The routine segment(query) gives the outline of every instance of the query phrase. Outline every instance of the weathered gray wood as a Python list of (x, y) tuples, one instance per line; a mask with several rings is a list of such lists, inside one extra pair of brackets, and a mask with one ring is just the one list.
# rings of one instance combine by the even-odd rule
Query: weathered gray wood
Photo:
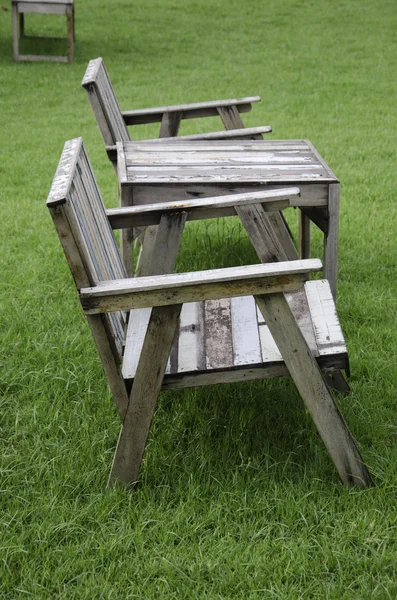
[(156, 242), (157, 230), (157, 226), (151, 226), (146, 228), (144, 232), (143, 237), (144, 243), (142, 243), (139, 254), (136, 270), (136, 277), (141, 277), (151, 275), (150, 270), (153, 254), (154, 247)]
[[(15, 61), (40, 61), (63, 62), (72, 62), (74, 49), (74, 7), (73, 0), (12, 0), (13, 41), (13, 56)], [(66, 16), (67, 24), (67, 56), (53, 56), (22, 54), (19, 53), (19, 38), (24, 36), (24, 13), (49, 14), (58, 14)], [(52, 39), (45, 36), (28, 36), (34, 38)], [(55, 38), (59, 40), (64, 38)]]
[(206, 369), (227, 368), (233, 366), (233, 349), (231, 319), (231, 309), (230, 298), (216, 299), (205, 302), (205, 335), (206, 357)]
[(141, 352), (151, 314), (151, 308), (147, 307), (130, 311), (126, 336), (125, 341), (125, 349), (123, 358), (122, 371), (124, 379), (132, 379), (135, 375), (136, 370)]
[(155, 244), (153, 250), (149, 275), (158, 275), (172, 272), (174, 268), (187, 215), (183, 212), (179, 212), (172, 214), (165, 214), (161, 217), (157, 232)]
[(40, 0), (35, 0), (34, 2), (30, 2), (26, 0), (22, 1), (15, 0), (14, 4), (17, 4), (19, 13), (54, 14), (65, 14), (70, 7), (71, 6), (71, 2), (67, 0), (60, 2), (48, 2)]
[[(200, 152), (209, 153), (218, 152), (223, 153), (240, 152), (297, 152), (312, 153), (310, 143), (306, 140), (265, 140), (261, 141), (243, 140), (232, 140), (218, 141), (215, 145), (204, 140), (197, 143), (192, 144), (191, 140), (187, 140), (180, 136), (175, 139), (168, 139), (159, 140), (158, 138), (149, 140), (135, 141), (127, 145), (125, 149), (127, 154), (132, 153), (146, 152), (149, 154), (162, 152), (166, 153), (179, 151)], [(334, 177), (335, 181), (339, 180)]]
[(262, 363), (262, 358), (255, 302), (252, 296), (245, 297), (237, 297), (231, 298), (231, 326), (233, 354), (233, 365), (237, 366), (249, 364)]
[(361, 487), (368, 487), (371, 483), (371, 478), (352, 436), (335, 403), (324, 380), (316, 361), (307, 345), (283, 294), (256, 297), (256, 301), (262, 313), (292, 377), (305, 404), (310, 413), (343, 482)]
[[(152, 252), (146, 255), (144, 259), (144, 264), (140, 266), (143, 271), (142, 275), (155, 275), (159, 274), (172, 273), (174, 269), (186, 218), (185, 214), (179, 213), (172, 215), (164, 215), (161, 220), (159, 226), (154, 229), (152, 239), (150, 240), (152, 247)], [(130, 372), (135, 373), (151, 314), (151, 308), (144, 308), (135, 311), (131, 311), (128, 326), (125, 343), (125, 350), (122, 370), (124, 375)], [(147, 239), (143, 250), (148, 249)]]
[[(327, 373), (347, 367), (347, 353), (327, 281), (306, 282), (304, 294), (302, 286), (308, 272), (322, 269), (319, 260), (281, 262), (186, 274), (159, 274), (173, 269), (187, 212), (174, 209), (161, 215), (152, 257), (148, 262), (151, 276), (138, 279), (127, 279), (103, 204), (81, 140), (73, 140), (66, 145), (47, 201), (82, 299), (101, 357), (123, 424), (109, 483), (124, 485), (136, 481), (159, 390), (164, 389), (285, 375), (290, 371), (344, 481), (363, 486), (370, 484), (370, 477), (322, 377), (320, 367)], [(267, 213), (261, 204), (240, 207), (241, 216), (262, 260), (285, 258), (292, 250), (282, 240), (284, 223), (279, 213)], [(128, 329), (125, 334), (126, 315), (122, 310), (136, 306), (145, 310), (131, 310)], [(179, 322), (181, 303), (194, 301), (187, 307)], [(256, 311), (250, 294), (255, 294), (260, 310)], [(286, 300), (282, 292), (298, 289)], [(124, 355), (122, 373), (120, 365), (123, 349)]]
[(51, 5), (55, 4), (62, 5), (69, 5), (69, 6), (73, 5), (74, 0), (12, 0), (13, 3), (21, 3), (25, 4), (29, 6), (33, 6), (36, 4), (44, 4)]
[(183, 114), (180, 110), (175, 112), (165, 112), (161, 120), (161, 125), (159, 137), (164, 138), (177, 136), (180, 124)]
[(300, 258), (304, 259), (310, 257), (310, 245), (311, 241), (310, 230), (310, 220), (308, 216), (300, 210), (299, 213), (299, 254)]
[[(176, 138), (171, 137), (167, 138), (167, 142), (174, 143), (173, 140), (176, 139), (182, 141), (199, 141), (222, 140), (245, 139), (249, 140), (261, 134), (269, 133), (273, 130), (271, 126), (260, 126), (254, 127), (231, 130), (224, 130), (204, 133), (179, 136)], [(164, 138), (155, 138), (148, 140), (151, 143), (160, 145), (164, 140)]]
[[(80, 137), (66, 143), (54, 179), (47, 202), (77, 288), (93, 285), (104, 279), (112, 279), (126, 276), (112, 232), (107, 220), (105, 210)], [(112, 384), (114, 388), (120, 375), (117, 370), (121, 360), (125, 321), (125, 315), (119, 311), (103, 317), (101, 322), (104, 329), (99, 337), (102, 340), (107, 339), (107, 344), (114, 358), (114, 364), (110, 367), (116, 383)], [(102, 362), (106, 369), (109, 362), (109, 351), (100, 341), (100, 351)]]
[(207, 184), (232, 182), (236, 184), (251, 183), (281, 182), (285, 185), (292, 184), (297, 185), (302, 178), (307, 182), (327, 181), (320, 165), (220, 165), (216, 165), (210, 168), (204, 165), (190, 166), (170, 166), (159, 164), (157, 165), (138, 166), (132, 165), (127, 167), (127, 176), (130, 183), (139, 184), (143, 182), (147, 184), (165, 183), (196, 184), (203, 183)]
[[(259, 187), (290, 184), (301, 187), (301, 198), (296, 204), (304, 213), (301, 220), (306, 232), (309, 228), (309, 219), (315, 223), (326, 236), (324, 257), (329, 266), (331, 282), (337, 279), (331, 272), (336, 261), (337, 221), (336, 213), (328, 210), (332, 202), (329, 198), (333, 185), (338, 186), (339, 181), (307, 140), (297, 140), (264, 142), (256, 141), (214, 141), (211, 145), (203, 141), (188, 141), (176, 138), (172, 141), (148, 142), (145, 147), (142, 143), (125, 144), (125, 179), (121, 185), (134, 188), (134, 197), (137, 204), (151, 203), (168, 199), (177, 201), (192, 198), (226, 194), (232, 192), (241, 193), (255, 190)], [(309, 233), (301, 234), (300, 250), (308, 253), (310, 244)], [(283, 244), (286, 250), (293, 247), (286, 234), (285, 228), (280, 228), (286, 238)], [(335, 204), (338, 209), (339, 199)]]
[[(231, 106), (226, 106), (218, 107), (218, 112), (226, 129), (229, 130), (243, 128), (244, 126), (240, 116), (238, 108), (235, 104)], [(259, 133), (260, 134), (253, 135), (251, 139), (263, 139), (263, 136)]]
[(267, 365), (264, 367), (260, 366), (253, 368), (235, 368), (224, 371), (206, 371), (198, 373), (178, 374), (165, 376), (163, 381), (162, 390), (181, 389), (211, 385), (235, 383), (240, 382), (279, 377), (284, 377), (289, 375), (288, 369), (281, 361), (279, 364)]
[(119, 141), (126, 141), (130, 139), (129, 133), (122, 117), (119, 105), (109, 78), (102, 58), (97, 58), (89, 62), (84, 76), (82, 81), (82, 85), (86, 90), (91, 105), (106, 146), (111, 145)]
[(305, 287), (311, 319), (315, 331), (317, 342), (322, 355), (341, 353), (346, 353), (346, 348), (345, 341), (336, 311), (335, 303), (332, 294), (329, 282), (325, 280), (320, 281), (313, 281), (305, 283)]
[(13, 40), (13, 57), (16, 62), (19, 58), (19, 41), (18, 18), (17, 3), (12, 3), (12, 18)]
[(182, 210), (187, 213), (188, 220), (203, 219), (213, 215), (218, 216), (219, 209), (229, 209), (221, 211), (220, 215), (228, 214), (233, 215), (237, 214), (234, 208), (236, 204), (242, 205), (259, 203), (263, 205), (264, 210), (277, 210), (291, 206), (294, 206), (300, 194), (299, 188), (293, 187), (276, 190), (266, 190), (255, 192), (194, 200), (160, 203), (127, 207), (116, 209), (109, 209), (107, 213), (111, 226), (115, 229), (146, 226), (159, 223), (161, 215)]
[(235, 129), (239, 129), (244, 128), (244, 124), (241, 118), (238, 110), (235, 104), (228, 106), (221, 106), (217, 107), (218, 113), (224, 125), (226, 130)]
[(257, 102), (261, 100), (259, 96), (254, 97), (204, 102), (176, 105), (126, 111), (122, 113), (125, 121), (127, 125), (132, 125), (152, 123), (161, 121), (165, 113), (182, 112), (184, 119), (217, 116), (219, 107), (236, 106), (239, 112), (250, 112), (252, 103)]
[(179, 334), (177, 373), (181, 373), (195, 371), (204, 371), (206, 367), (205, 342), (205, 321), (204, 302), (194, 302), (184, 304), (181, 312)]
[[(129, 140), (127, 125), (135, 125), (144, 123), (161, 122), (160, 139), (167, 137), (171, 139), (177, 135), (181, 119), (215, 115), (218, 115), (218, 107), (225, 107), (236, 104), (240, 112), (251, 110), (251, 102), (261, 100), (258, 97), (184, 105), (167, 106), (158, 108), (129, 111), (121, 111), (105, 68), (104, 61), (100, 57), (90, 61), (82, 81), (82, 85), (86, 90), (103, 137), (110, 160), (116, 165), (117, 156), (114, 147), (117, 141)], [(182, 139), (223, 139), (237, 137), (249, 138), (271, 131), (271, 126), (257, 128), (241, 129), (235, 132), (218, 132), (188, 136), (183, 136)]]
[[(123, 423), (108, 483), (109, 488), (115, 485), (126, 485), (137, 481), (139, 471), (151, 422), (155, 411), (158, 395), (161, 389), (165, 370), (173, 341), (182, 305), (170, 306), (153, 308), (130, 396), (130, 400)], [(154, 370), (153, 365), (157, 366)], [(152, 374), (149, 378), (148, 373)]]
[[(275, 231), (278, 238), (282, 246), (286, 256), (288, 260), (297, 260), (299, 257), (293, 242), (292, 235), (289, 229), (281, 211), (269, 213), (268, 217), (274, 231)], [(267, 206), (262, 204), (262, 208), (265, 210)]]
[(248, 206), (236, 206), (236, 211), (240, 218), (262, 263), (271, 263), (277, 261), (287, 261), (288, 257), (270, 221), (270, 217), (260, 204)]
[[(334, 374), (336, 369), (348, 369), (347, 352), (335, 311), (330, 310), (329, 303), (333, 301), (328, 282), (324, 281), (305, 282), (305, 289), (286, 295), (289, 305), (309, 347), (321, 367)], [(264, 366), (271, 368), (276, 363), (282, 363), (283, 359), (277, 347), (260, 311), (256, 306), (252, 296), (230, 298), (231, 317), (230, 321), (233, 352), (233, 368), (257, 368)], [(205, 302), (194, 302), (184, 305), (181, 312), (178, 345), (174, 341), (173, 349), (177, 354), (171, 372), (171, 363), (167, 367), (164, 386), (168, 380), (168, 374), (182, 375), (187, 372), (190, 381), (192, 373), (201, 378), (206, 370), (212, 367), (206, 363), (206, 354), (205, 331), (211, 328), (205, 317), (210, 312), (204, 308)], [(123, 376), (127, 379), (133, 379), (150, 315), (150, 309), (131, 310), (123, 363)], [(330, 327), (314, 325), (330, 318)], [(230, 368), (230, 353), (226, 351), (227, 367)], [(226, 368), (226, 365), (221, 365), (219, 369)]]
[[(297, 184), (284, 183), (264, 185), (257, 183), (234, 184), (225, 182), (214, 184), (184, 184), (182, 185), (170, 183), (155, 184), (145, 185), (144, 183), (136, 184), (127, 181), (121, 184), (121, 193), (131, 192), (133, 189), (134, 205), (144, 205), (168, 201), (173, 202), (182, 201), (188, 201), (199, 198), (209, 198), (215, 196), (223, 196), (233, 194), (240, 194), (256, 192), (264, 189), (268, 190), (285, 189), (286, 185), (293, 187)], [(302, 204), (305, 210), (310, 210), (312, 207), (321, 206), (325, 211), (328, 204), (328, 185), (307, 185), (299, 183), (299, 188), (301, 191), (301, 198), (296, 198), (296, 203)], [(315, 204), (319, 201), (319, 205)]]
[(292, 166), (307, 168), (314, 166), (323, 170), (323, 167), (316, 162), (313, 155), (303, 151), (298, 153), (293, 151), (276, 152), (266, 151), (253, 152), (249, 149), (238, 151), (206, 151), (200, 150), (195, 152), (172, 149), (176, 142), (172, 143), (167, 139), (163, 138), (163, 143), (167, 142), (169, 150), (168, 152), (161, 151), (156, 154), (151, 147), (149, 151), (133, 152), (127, 147), (128, 152), (125, 153), (127, 167), (133, 166), (135, 167), (156, 165), (164, 167), (200, 167), (233, 166), (231, 167), (245, 166), (249, 167), (271, 165), (288, 169)]
[(304, 276), (308, 272), (321, 270), (321, 261), (314, 259), (304, 261), (283, 262), (271, 264), (263, 264), (161, 276), (98, 282), (95, 287), (81, 288), (80, 293), (80, 299), (84, 309), (87, 314), (153, 306), (160, 306), (209, 299), (267, 293), (286, 292), (301, 288), (303, 284)]
[(69, 11), (66, 15), (67, 21), (67, 28), (68, 50), (68, 62), (71, 63), (73, 62), (74, 54), (74, 41), (75, 37), (74, 28), (74, 12)]
[(328, 229), (325, 237), (324, 250), (324, 277), (329, 281), (334, 298), (336, 298), (337, 265), (338, 247), (339, 212), (340, 194), (340, 187), (339, 183), (334, 183), (329, 186), (328, 224)]

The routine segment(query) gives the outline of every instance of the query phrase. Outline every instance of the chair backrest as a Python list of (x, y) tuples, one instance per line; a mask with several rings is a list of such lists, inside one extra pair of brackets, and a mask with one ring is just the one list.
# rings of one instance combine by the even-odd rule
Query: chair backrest
[(86, 89), (86, 91), (106, 146), (113, 146), (119, 141), (129, 141), (130, 137), (112, 86), (110, 81), (102, 58), (90, 60), (81, 85)]
[[(127, 274), (121, 258), (91, 166), (81, 137), (66, 142), (62, 154), (47, 201), (47, 205), (52, 216), (77, 288), (96, 285), (103, 281), (126, 278)], [(125, 314), (121, 311), (102, 315), (109, 342), (118, 360), (121, 361), (125, 324)]]

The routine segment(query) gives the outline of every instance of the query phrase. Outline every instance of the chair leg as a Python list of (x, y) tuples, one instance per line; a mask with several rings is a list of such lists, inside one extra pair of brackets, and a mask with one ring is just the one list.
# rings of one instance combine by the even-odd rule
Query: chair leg
[(182, 305), (171, 305), (173, 306), (157, 307), (153, 308), (139, 362), (131, 391), (129, 405), (127, 409), (117, 447), (108, 483), (108, 487), (128, 485), (137, 481), (140, 466), (142, 459), (147, 438), (161, 388), (166, 367), (175, 335)]
[(283, 294), (277, 293), (255, 298), (288, 369), (330, 455), (343, 482), (363, 488), (371, 485), (371, 478), (352, 436), (339, 411), (319, 368), (317, 363), (309, 348)]
[(13, 57), (15, 61), (19, 61), (19, 32), (18, 21), (19, 21), (17, 5), (12, 3), (12, 17), (13, 39)]
[(73, 12), (71, 11), (66, 14), (67, 22), (67, 32), (68, 54), (68, 62), (71, 63), (73, 62), (74, 54), (74, 29)]
[(310, 257), (311, 234), (310, 227), (310, 218), (299, 209), (299, 255), (301, 259), (305, 259)]

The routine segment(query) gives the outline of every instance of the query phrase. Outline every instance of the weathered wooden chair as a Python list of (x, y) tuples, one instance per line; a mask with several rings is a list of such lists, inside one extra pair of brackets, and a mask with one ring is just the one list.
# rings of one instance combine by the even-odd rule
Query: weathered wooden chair
[[(79, 293), (80, 300), (93, 334), (122, 423), (122, 427), (108, 485), (136, 483), (147, 437), (159, 393), (162, 389), (177, 388), (291, 375), (343, 481), (361, 487), (370, 485), (371, 479), (353, 439), (332, 397), (322, 372), (347, 367), (347, 352), (327, 281), (307, 281), (308, 273), (321, 269), (321, 262), (317, 259), (277, 262), (240, 267), (178, 274), (172, 274), (185, 221), (233, 207), (234, 197), (226, 197), (171, 204), (121, 208), (106, 212), (81, 139), (66, 142), (47, 202)], [(236, 208), (262, 260), (275, 258), (278, 243), (266, 212), (266, 203), (283, 202), (299, 193), (295, 187), (289, 190), (256, 192), (242, 195)], [(157, 223), (158, 227), (154, 253), (148, 276), (128, 279), (111, 229)]]
[(260, 101), (260, 97), (250, 97), (238, 99), (204, 102), (190, 104), (125, 111), (121, 111), (102, 58), (90, 60), (81, 85), (85, 88), (104, 141), (108, 155), (114, 166), (116, 165), (116, 143), (120, 141), (128, 141), (130, 138), (127, 126), (160, 122), (160, 138), (177, 136), (181, 120), (204, 117), (217, 116), (221, 118), (226, 130), (208, 133), (184, 136), (179, 136), (178, 139), (200, 140), (223, 139), (261, 139), (263, 133), (271, 132), (271, 126), (245, 128), (239, 113), (250, 111), (253, 102)]

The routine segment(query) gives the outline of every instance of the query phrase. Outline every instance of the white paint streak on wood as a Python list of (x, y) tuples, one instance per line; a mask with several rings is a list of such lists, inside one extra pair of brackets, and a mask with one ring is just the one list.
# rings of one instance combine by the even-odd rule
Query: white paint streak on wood
[(253, 296), (247, 296), (245, 297), (236, 297), (231, 299), (231, 316), (234, 366), (236, 366), (260, 363), (262, 359), (259, 336), (258, 325), (256, 315), (256, 305)]
[(130, 379), (134, 378), (142, 348), (148, 325), (152, 309), (150, 308), (143, 308), (130, 311), (128, 326), (125, 342), (125, 347), (122, 369), (123, 379)]
[(310, 313), (320, 353), (323, 356), (329, 354), (344, 353), (347, 351), (343, 334), (336, 311), (335, 304), (328, 280), (308, 282), (304, 285), (308, 301)]
[(205, 370), (205, 353), (204, 338), (205, 334), (204, 327), (204, 309), (203, 302), (184, 303), (181, 313), (179, 335), (178, 362), (178, 373), (201, 370)]

